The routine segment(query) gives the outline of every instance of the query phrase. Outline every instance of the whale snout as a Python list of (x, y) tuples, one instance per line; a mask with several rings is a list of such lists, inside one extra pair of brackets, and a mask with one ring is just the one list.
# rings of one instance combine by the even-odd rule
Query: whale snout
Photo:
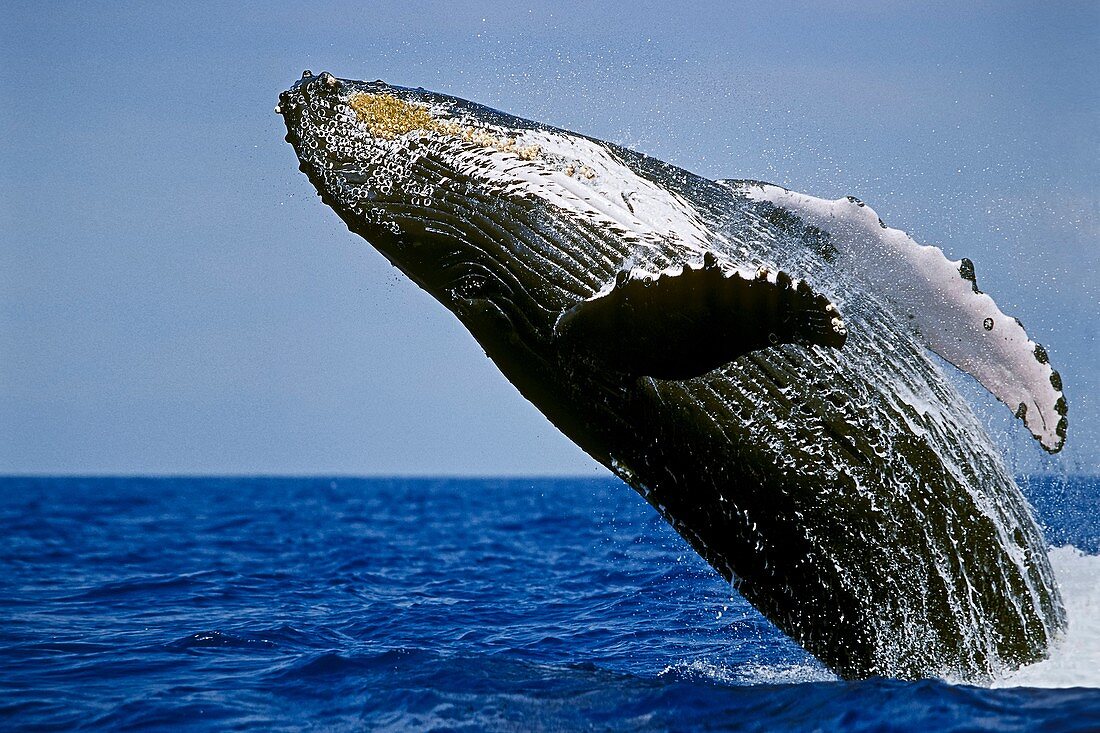
[(305, 70), (300, 80), (295, 83), (291, 88), (280, 93), (279, 101), (274, 110), (278, 114), (285, 116), (299, 113), (318, 97), (338, 92), (343, 85), (342, 81), (327, 71), (315, 76), (310, 70)]

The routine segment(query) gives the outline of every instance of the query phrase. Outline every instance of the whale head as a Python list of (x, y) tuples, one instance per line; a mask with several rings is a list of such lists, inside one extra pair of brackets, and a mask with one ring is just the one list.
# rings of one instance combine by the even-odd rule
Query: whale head
[[(514, 116), (457, 98), (428, 91), (308, 73), (280, 97), (279, 107), (301, 165), (324, 201), (396, 266), (456, 314), (498, 361), (516, 348), (541, 361), (570, 362), (579, 351), (623, 375), (694, 376), (758, 347), (801, 340), (839, 347), (846, 335), (836, 307), (807, 284), (751, 258), (733, 257), (728, 247), (716, 246), (715, 236), (690, 201), (654, 179), (683, 172), (617, 146)], [(683, 348), (655, 348), (645, 336), (670, 331), (661, 321), (671, 312), (713, 307), (720, 300), (744, 323), (727, 325), (720, 343), (700, 348), (712, 333), (684, 333)], [(684, 304), (684, 291), (707, 293), (710, 305)], [(643, 314), (641, 318), (620, 318), (624, 312)]]
[[(572, 194), (567, 186), (551, 180), (591, 174), (579, 163), (571, 170), (527, 137), (538, 131), (534, 124), (482, 106), (440, 94), (375, 82), (360, 82), (308, 74), (282, 95), (277, 109), (283, 116), (302, 169), (315, 184), (319, 193), (353, 231), (361, 235), (406, 274), (462, 317), (487, 308), (501, 310), (507, 318), (517, 315), (507, 303), (518, 287), (537, 299), (548, 316), (537, 325), (545, 331), (552, 323), (549, 312), (559, 312), (564, 301), (592, 291), (602, 278), (590, 273), (608, 268), (601, 262), (566, 263), (555, 258), (551, 238), (523, 230), (522, 220), (538, 208), (530, 199), (540, 193), (564, 203)], [(574, 277), (565, 279), (575, 290), (571, 296), (551, 277), (532, 283), (528, 274), (546, 266), (569, 269)], [(527, 188), (520, 192), (520, 180), (543, 179), (553, 192)]]

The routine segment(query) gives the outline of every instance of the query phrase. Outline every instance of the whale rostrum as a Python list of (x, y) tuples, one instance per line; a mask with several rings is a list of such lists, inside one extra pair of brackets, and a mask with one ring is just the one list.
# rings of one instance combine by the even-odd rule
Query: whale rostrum
[(916, 243), (857, 199), (821, 200), (755, 181), (712, 181), (630, 150), (429, 91), (306, 73), (277, 104), (303, 172), (346, 224), (458, 317), (508, 379), (567, 436), (641, 494), (693, 548), (767, 618), (841, 676), (943, 677), (979, 681), (1042, 658), (1066, 625), (1042, 536), (1025, 500), (977, 418), (931, 357), (933, 352), (977, 379), (1018, 416), (1046, 450), (1059, 451), (1065, 442), (1067, 405), (1046, 351), (977, 287), (973, 264)]

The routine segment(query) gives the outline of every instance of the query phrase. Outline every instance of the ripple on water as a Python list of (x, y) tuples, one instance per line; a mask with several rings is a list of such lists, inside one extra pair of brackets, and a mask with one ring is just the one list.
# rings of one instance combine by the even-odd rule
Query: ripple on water
[[(77, 480), (0, 480), (0, 728), (214, 730), (387, 729), (607, 729), (676, 730), (731, 726), (746, 730), (1006, 730), (1100, 730), (1100, 689), (1036, 689), (1100, 684), (1100, 558), (1063, 546), (1050, 553), (1068, 605), (1070, 631), (1051, 659), (1009, 676), (992, 689), (938, 682), (838, 681), (735, 594), (638, 496), (613, 479), (551, 481), (252, 479)], [(1100, 533), (1099, 482), (1083, 480), (1037, 506), (1059, 505), (1052, 534), (1087, 550)]]

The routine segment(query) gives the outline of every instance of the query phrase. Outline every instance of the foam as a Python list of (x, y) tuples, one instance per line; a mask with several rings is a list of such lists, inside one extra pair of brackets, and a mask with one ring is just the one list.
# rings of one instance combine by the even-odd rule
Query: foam
[(795, 684), (838, 681), (838, 677), (817, 663), (783, 663), (777, 664), (757, 662), (751, 662), (734, 665), (723, 663), (716, 663), (706, 659), (679, 662), (668, 666), (659, 673), (658, 677), (672, 676), (677, 678), (706, 680), (722, 684), (744, 686), (762, 684)]
[(992, 687), (1037, 687), (1052, 688), (1081, 687), (1100, 688), (1100, 556), (1085, 554), (1073, 546), (1055, 547), (1050, 552), (1050, 559), (1062, 592), (1068, 618), (1068, 626), (1064, 637), (1055, 644), (1048, 659), (1023, 668), (996, 681)]

